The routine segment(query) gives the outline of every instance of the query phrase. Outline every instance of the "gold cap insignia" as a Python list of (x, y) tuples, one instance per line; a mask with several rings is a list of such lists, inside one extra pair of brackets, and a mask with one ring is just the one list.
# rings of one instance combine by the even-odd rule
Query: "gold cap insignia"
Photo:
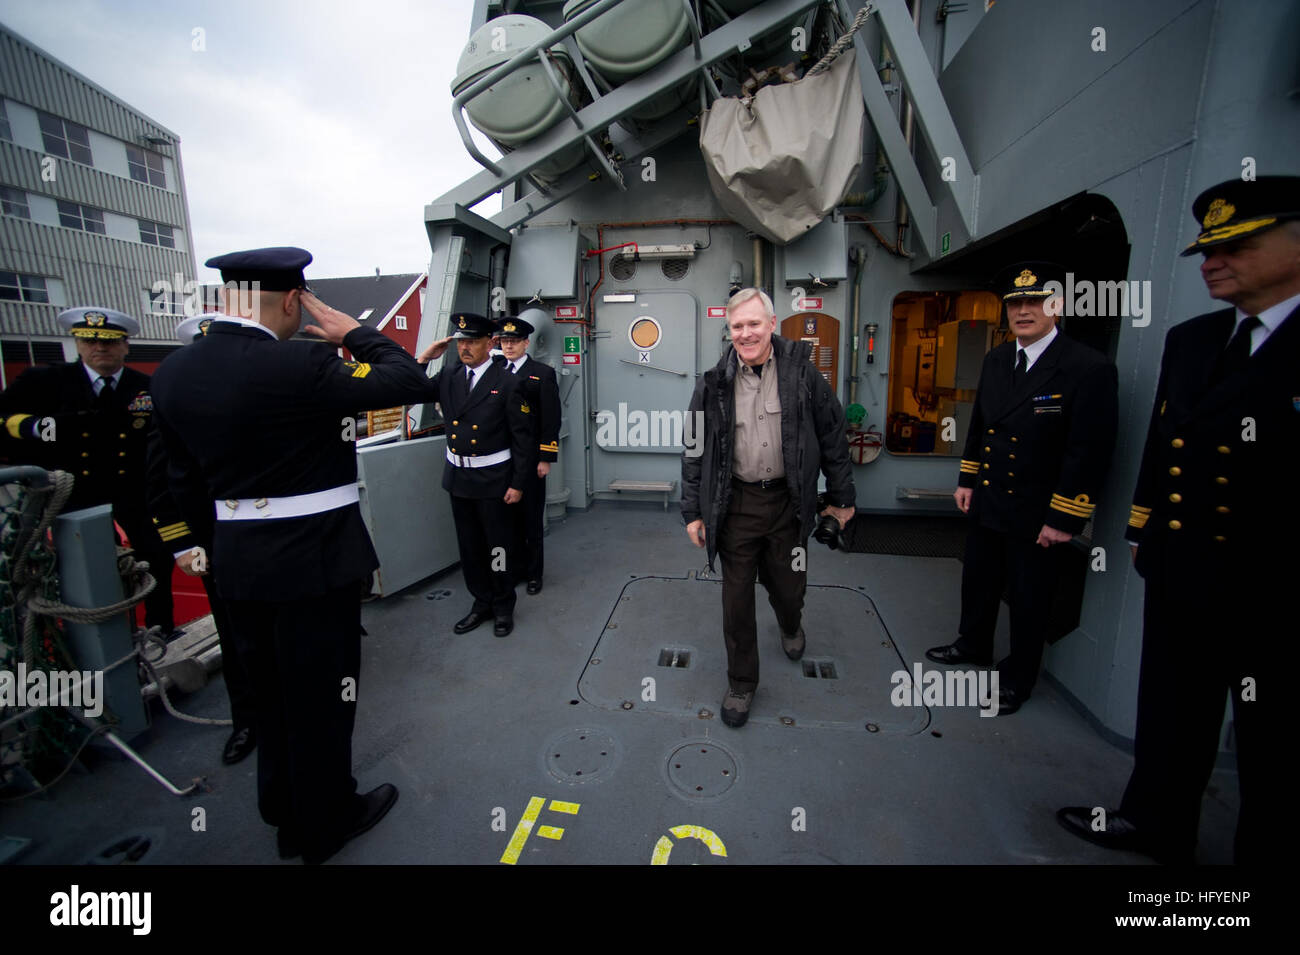
[(1230, 219), (1236, 212), (1236, 207), (1222, 199), (1215, 199), (1210, 204), (1204, 217), (1202, 224), (1204, 228), (1213, 228)]
[(514, 332), (517, 330), (517, 326), (513, 322), (509, 322), (504, 325), (503, 331), (508, 332)]
[(1036, 284), (1038, 280), (1037, 276), (1028, 269), (1024, 269), (1014, 281), (1014, 285), (1018, 288), (1023, 288), (1032, 286)]
[(467, 327), (467, 323), (465, 317), (462, 315), (459, 320), (458, 327), (464, 329)]
[(212, 319), (203, 319), (198, 324), (199, 334), (206, 335), (212, 323)]
[(107, 317), (104, 313), (98, 312), (87, 312), (84, 316), (84, 320), (87, 325), (91, 327), (100, 327), (106, 324)]

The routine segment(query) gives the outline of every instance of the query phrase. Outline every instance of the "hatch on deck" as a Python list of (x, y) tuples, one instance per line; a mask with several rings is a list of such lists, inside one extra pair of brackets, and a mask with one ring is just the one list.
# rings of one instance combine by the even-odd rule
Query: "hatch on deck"
[[(778, 627), (767, 605), (765, 590), (755, 586), (762, 678), (749, 722), (915, 735), (930, 725), (926, 707), (891, 704), (892, 674), (909, 670), (871, 600), (862, 590), (841, 586), (809, 585), (803, 614), (808, 650), (800, 662), (791, 662), (781, 652)], [(718, 710), (727, 686), (725, 650), (722, 635), (720, 580), (655, 576), (634, 578), (622, 590), (578, 684), (583, 700), (605, 709), (657, 713), (720, 724)], [(648, 691), (653, 678), (653, 699)]]

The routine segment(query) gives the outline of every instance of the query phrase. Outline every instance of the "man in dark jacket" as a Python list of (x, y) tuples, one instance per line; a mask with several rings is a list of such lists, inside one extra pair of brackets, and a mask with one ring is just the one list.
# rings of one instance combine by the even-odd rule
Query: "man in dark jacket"
[(816, 523), (818, 470), (827, 474), (829, 505), (825, 510), (843, 526), (853, 515), (855, 498), (842, 408), (831, 387), (809, 361), (809, 345), (774, 336), (776, 318), (770, 298), (752, 287), (738, 292), (727, 304), (727, 319), (732, 342), (716, 367), (703, 375), (692, 397), (688, 418), (695, 430), (694, 441), (683, 454), (681, 507), (692, 543), (707, 548), (710, 568), (717, 553), (722, 561), (724, 636), (727, 650), (729, 690), (722, 704), (722, 722), (737, 728), (746, 722), (760, 674), (754, 599), (755, 575), (764, 585), (781, 629), (783, 650), (792, 661), (802, 658), (806, 643), (801, 617), (806, 584), (806, 545)]
[(1288, 862), (1286, 756), (1271, 736), (1284, 722), (1286, 632), (1294, 632), (1295, 558), (1291, 546), (1300, 532), (1300, 516), (1291, 491), (1300, 432), (1300, 176), (1261, 176), (1249, 182), (1234, 178), (1203, 191), (1192, 204), (1200, 234), (1181, 254), (1203, 254), (1200, 269), (1209, 295), (1232, 306), (1189, 319), (1169, 329), (1126, 535), (1134, 546), (1136, 570), (1145, 582), (1144, 624), (1132, 774), (1117, 812), (1094, 805), (1066, 807), (1057, 813), (1062, 826), (1081, 838), (1111, 848), (1143, 852), (1169, 864), (1193, 862), (1203, 796), (1218, 755), (1226, 698), (1231, 698), (1240, 804), (1233, 859), (1240, 864)]
[[(317, 300), (306, 288), (302, 270), (312, 259), (306, 250), (286, 247), (232, 253), (207, 260), (239, 294), (227, 294), (205, 337), (167, 357), (153, 378), (157, 422), (166, 454), (171, 493), (186, 522), (196, 527), (215, 516), (210, 564), (218, 594), (225, 599), (241, 658), (249, 661), (256, 707), (259, 811), (275, 827), (281, 856), (319, 864), (380, 821), (397, 800), (397, 788), (387, 783), (361, 796), (351, 772), (351, 747), (360, 665), (360, 600), (363, 584), (379, 564), (360, 510), (353, 416), (356, 411), (426, 401), (432, 396), (424, 370), (399, 345)], [(301, 307), (318, 323), (303, 330), (324, 337), (332, 347), (289, 340), (299, 328)], [(355, 358), (344, 363), (335, 351), (342, 344)]]
[(927, 659), (947, 665), (992, 663), (994, 631), (1004, 589), (1009, 585), (1010, 653), (999, 665), (999, 715), (1011, 715), (1028, 699), (1037, 679), (1043, 651), (1050, 598), (1061, 569), (1059, 547), (1085, 528), (1096, 507), (1113, 452), (1117, 418), (1117, 370), (1104, 355), (1062, 334), (1056, 329), (1057, 300), (1066, 272), (1056, 264), (1028, 262), (1011, 267), (1003, 287), (1009, 327), (1016, 340), (993, 348), (985, 357), (961, 463), (955, 502), (971, 519), (963, 567), (960, 637), (955, 643), (926, 650)]
[(63, 311), (57, 320), (76, 340), (79, 362), (26, 370), (0, 397), (0, 416), (5, 426), (0, 433), (0, 452), (14, 463), (32, 463), (50, 470), (64, 470), (74, 477), (74, 489), (64, 509), (70, 511), (108, 503), (140, 560), (147, 561), (157, 585), (145, 601), (147, 625), (170, 635), (174, 630), (170, 548), (164, 545), (147, 516), (145, 487), (146, 451), (153, 409), (149, 376), (125, 365), (130, 336), (139, 334), (139, 321), (117, 310), (95, 307), (80, 307)]

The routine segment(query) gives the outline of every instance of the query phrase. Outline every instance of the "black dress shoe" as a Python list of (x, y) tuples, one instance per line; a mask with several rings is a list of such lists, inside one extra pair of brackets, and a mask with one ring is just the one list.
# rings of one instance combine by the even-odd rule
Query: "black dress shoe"
[(502, 615), (495, 618), (494, 629), (494, 636), (499, 637), (506, 637), (513, 631), (513, 619), (512, 615)]
[(455, 634), (462, 634), (473, 630), (490, 618), (490, 614), (483, 611), (472, 611), (455, 624), (453, 629)]
[(946, 665), (971, 664), (982, 666), (990, 666), (993, 660), (974, 657), (966, 653), (955, 644), (948, 645), (931, 648), (925, 651), (925, 656), (931, 661)]
[(1137, 852), (1156, 856), (1159, 852), (1153, 842), (1132, 822), (1117, 811), (1105, 810), (1105, 827), (1100, 830), (1093, 830), (1094, 809), (1090, 807), (1074, 806), (1057, 810), (1056, 817), (1061, 826), (1074, 835), (1087, 841), (1105, 848)]
[(1008, 715), (1015, 713), (1023, 704), (1027, 698), (1013, 690), (1007, 689), (1000, 689), (997, 716)]
[(340, 840), (327, 850), (308, 853), (303, 853), (304, 863), (313, 865), (322, 863), (339, 851), (346, 843), (370, 830), (387, 814), (397, 800), (398, 790), (391, 784), (384, 784), (360, 797), (360, 806), (353, 821), (343, 834)]
[(236, 764), (248, 756), (256, 748), (256, 735), (251, 727), (242, 727), (234, 731), (225, 744), (222, 755), (222, 762), (226, 765)]
[(526, 590), (529, 595), (535, 595), (541, 592), (543, 585), (542, 580), (540, 578), (527, 581), (527, 586)]

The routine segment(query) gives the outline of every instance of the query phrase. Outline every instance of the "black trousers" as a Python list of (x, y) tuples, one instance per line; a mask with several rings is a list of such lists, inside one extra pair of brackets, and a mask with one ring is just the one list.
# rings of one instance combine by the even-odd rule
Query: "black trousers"
[(351, 744), (360, 661), (360, 582), (349, 586), (299, 600), (280, 602), (231, 600), (227, 602), (234, 639), (251, 672), (258, 737), (258, 807), (264, 822), (282, 828), (302, 849), (305, 861), (332, 855), (362, 808), (351, 771)]
[(514, 542), (512, 552), (512, 565), (515, 569), (513, 576), (516, 581), (542, 580), (544, 568), (543, 540), (546, 488), (546, 478), (537, 478), (534, 470), (523, 490), (524, 496), (520, 503), (512, 506), (514, 511)]
[(1241, 805), (1235, 839), (1235, 858), (1238, 863), (1280, 862), (1289, 849), (1290, 819), (1283, 819), (1281, 805), (1289, 787), (1283, 773), (1288, 753), (1274, 736), (1280, 726), (1285, 676), (1271, 651), (1289, 646), (1284, 629), (1294, 630), (1294, 610), (1285, 607), (1293, 589), (1273, 567), (1251, 576), (1207, 560), (1197, 566), (1189, 559), (1181, 569), (1165, 565), (1147, 571), (1134, 770), (1119, 809), (1173, 857), (1190, 857), (1196, 845), (1202, 799), (1216, 760), (1226, 700), (1232, 700)]
[(793, 635), (799, 629), (806, 588), (807, 540), (801, 537), (797, 510), (786, 486), (763, 489), (734, 482), (727, 515), (722, 524), (718, 544), (723, 580), (723, 628), (728, 660), (729, 687), (736, 692), (754, 691), (759, 681), (759, 668), (754, 585), (756, 577), (768, 592), (768, 598), (782, 633)]
[(992, 658), (995, 628), (1004, 590), (1008, 591), (1010, 614), (1010, 655), (998, 664), (1000, 689), (1012, 690), (1022, 698), (1030, 695), (1039, 673), (1051, 599), (1061, 564), (1059, 545), (1044, 549), (1034, 541), (993, 530), (973, 521), (967, 540), (962, 577), (962, 603), (957, 646), (966, 653), (977, 658)]
[(513, 614), (516, 598), (510, 553), (514, 538), (515, 511), (520, 505), (507, 505), (501, 497), (477, 498), (462, 497), (452, 494), (451, 502), (463, 572), (467, 587), (474, 599), (472, 611), (499, 616)]
[(156, 588), (144, 599), (146, 627), (160, 627), (164, 636), (168, 635), (175, 629), (174, 618), (174, 601), (171, 587), (174, 562), (171, 548), (161, 540), (151, 522), (140, 513), (115, 506), (113, 516), (126, 534), (138, 560), (148, 562), (150, 566), (149, 574), (156, 580)]
[(216, 593), (211, 574), (200, 577), (208, 599), (222, 653), (222, 670), (231, 708), (231, 713), (234, 731), (255, 726), (256, 705), (249, 666), (234, 636), (234, 626), (225, 600)]

